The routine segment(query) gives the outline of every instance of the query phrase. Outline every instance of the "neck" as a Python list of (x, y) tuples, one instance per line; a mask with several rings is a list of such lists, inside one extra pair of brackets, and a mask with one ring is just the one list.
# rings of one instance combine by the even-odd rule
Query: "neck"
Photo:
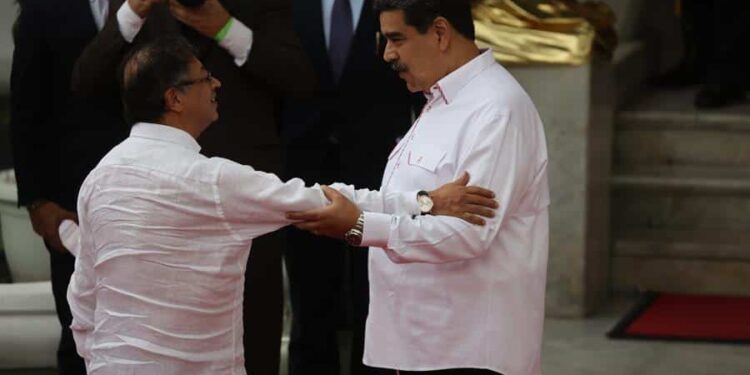
[(473, 42), (469, 41), (462, 42), (456, 43), (456, 48), (449, 60), (448, 67), (448, 72), (444, 75), (447, 75), (458, 69), (468, 63), (472, 60), (479, 56), (480, 52), (479, 48)]
[(191, 135), (195, 139), (197, 139), (201, 133), (198, 127), (192, 125), (185, 121), (179, 116), (170, 113), (166, 113), (160, 120), (160, 124), (167, 126), (173, 127), (184, 131)]

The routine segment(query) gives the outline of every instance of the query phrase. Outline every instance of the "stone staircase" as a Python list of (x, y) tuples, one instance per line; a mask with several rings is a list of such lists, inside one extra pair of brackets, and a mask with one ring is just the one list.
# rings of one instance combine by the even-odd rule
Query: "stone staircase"
[(750, 295), (750, 103), (718, 111), (695, 111), (691, 103), (695, 90), (678, 91), (647, 91), (636, 105), (617, 114), (614, 153), (614, 175), (612, 181), (612, 285), (615, 292), (647, 290), (693, 293)]

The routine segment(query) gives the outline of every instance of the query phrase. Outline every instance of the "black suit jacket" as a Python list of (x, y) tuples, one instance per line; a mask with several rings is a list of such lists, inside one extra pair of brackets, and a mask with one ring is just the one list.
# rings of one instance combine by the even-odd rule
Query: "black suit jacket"
[(396, 145), (396, 139), (407, 131), (411, 124), (414, 107), (418, 107), (422, 97), (410, 94), (405, 85), (382, 59), (382, 55), (377, 49), (376, 35), (379, 30), (379, 22), (374, 14), (372, 0), (365, 0), (359, 22), (357, 26), (347, 62), (339, 82), (334, 81), (324, 34), (321, 0), (294, 0), (294, 26), (319, 78), (319, 83), (312, 99), (300, 101), (288, 100), (284, 108), (283, 135), (290, 148), (303, 144), (322, 144), (331, 139), (339, 140), (341, 177), (344, 181), (365, 187), (378, 188), (389, 152)]
[(220, 0), (229, 13), (253, 30), (253, 43), (248, 59), (242, 67), (237, 67), (232, 56), (212, 39), (199, 34), (172, 17), (165, 3), (156, 5), (132, 44), (126, 42), (119, 31), (116, 14), (124, 0), (110, 0), (110, 17), (101, 33), (89, 44), (76, 64), (73, 77), (73, 91), (93, 98), (103, 93), (119, 93), (117, 73), (120, 62), (133, 47), (165, 34), (181, 34), (197, 48), (201, 60), (208, 70), (223, 83), (217, 97), (219, 104), (219, 120), (208, 128), (198, 140), (202, 147), (202, 153), (208, 156), (220, 156), (270, 172), (278, 172), (280, 168), (280, 140), (278, 132), (279, 99), (283, 95), (297, 97), (309, 95), (315, 86), (315, 76), (292, 29), (291, 22), (291, 6), (288, 0)]
[(73, 95), (70, 89), (71, 72), (76, 60), (89, 41), (98, 33), (88, 0), (23, 0), (14, 37), (15, 45), (11, 77), (11, 139), (18, 186), (19, 204), (24, 205), (41, 198), (51, 200), (70, 210), (75, 210), (78, 189), (84, 178), (106, 152), (127, 135), (127, 129), (120, 119), (120, 104), (116, 98), (101, 96), (84, 102)]

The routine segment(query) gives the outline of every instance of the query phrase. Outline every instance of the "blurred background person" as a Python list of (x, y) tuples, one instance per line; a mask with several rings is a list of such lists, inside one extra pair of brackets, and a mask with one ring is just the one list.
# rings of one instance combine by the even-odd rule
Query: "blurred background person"
[(685, 54), (679, 66), (655, 80), (658, 85), (676, 87), (692, 85), (702, 85), (694, 100), (696, 108), (719, 108), (744, 100), (748, 83), (747, 67), (750, 62), (750, 54), (743, 46), (750, 37), (750, 2), (730, 0), (678, 0), (677, 8), (681, 18)]
[[(297, 176), (306, 181), (345, 181), (361, 188), (378, 189), (386, 159), (398, 140), (410, 126), (413, 114), (422, 98), (411, 95), (384, 61), (378, 43), (379, 22), (373, 11), (373, 0), (294, 0), (294, 26), (319, 78), (319, 85), (312, 99), (301, 101), (289, 100), (283, 111), (283, 135), (285, 143), (285, 177)], [(290, 293), (293, 316), (289, 350), (289, 375), (337, 375), (340, 369), (338, 330), (350, 324), (352, 333), (350, 359), (351, 368), (343, 373), (364, 374), (369, 372), (362, 363), (364, 328), (368, 308), (367, 248), (350, 251), (340, 242), (312, 235), (291, 227), (288, 232), (285, 260), (290, 283)]]
[(99, 96), (84, 103), (72, 94), (70, 87), (71, 73), (76, 60), (86, 45), (102, 27), (108, 15), (109, 0), (19, 0), (20, 11), (15, 28), (11, 83), (11, 142), (18, 189), (18, 203), (28, 209), (34, 231), (43, 238), (50, 255), (51, 281), (57, 314), (61, 325), (61, 337), (57, 353), (58, 370), (60, 374), (86, 374), (84, 363), (77, 353), (69, 326), (72, 318), (66, 298), (66, 292), (74, 266), (74, 258), (62, 244), (58, 234), (58, 226), (63, 219), (76, 219), (76, 201), (79, 188), (84, 178), (104, 154), (127, 135), (127, 130), (121, 118), (120, 104), (116, 97)]
[[(88, 46), (77, 63), (73, 79), (74, 90), (89, 97), (118, 91), (116, 72), (118, 64), (133, 47), (161, 36), (180, 34), (198, 49), (198, 59), (224, 84), (218, 94), (221, 118), (199, 138), (205, 156), (219, 156), (269, 172), (279, 173), (281, 169), (281, 143), (278, 133), (279, 100), (282, 95), (293, 97), (310, 93), (314, 86), (315, 77), (291, 25), (291, 2), (287, 0), (207, 0), (203, 1), (173, 0), (112, 0), (112, 15), (100, 34)], [(279, 366), (282, 325), (283, 296), (281, 263), (282, 243), (278, 233), (256, 239), (249, 258), (246, 276), (243, 317), (245, 326), (244, 346), (247, 372), (251, 374), (277, 374)]]

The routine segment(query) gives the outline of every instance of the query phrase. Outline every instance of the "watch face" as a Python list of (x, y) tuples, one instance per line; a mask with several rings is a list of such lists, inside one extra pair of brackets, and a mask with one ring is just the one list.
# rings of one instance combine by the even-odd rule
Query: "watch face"
[(426, 213), (431, 211), (433, 207), (433, 202), (429, 196), (425, 195), (419, 195), (417, 201), (418, 199), (418, 205), (421, 212)]

